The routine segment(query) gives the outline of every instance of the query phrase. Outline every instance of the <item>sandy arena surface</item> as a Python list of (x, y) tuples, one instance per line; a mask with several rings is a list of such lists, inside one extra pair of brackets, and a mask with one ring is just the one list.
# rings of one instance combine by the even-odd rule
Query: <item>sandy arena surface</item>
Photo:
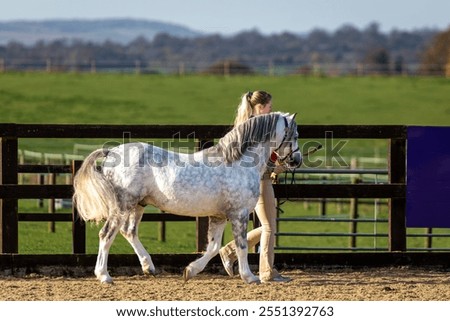
[(400, 268), (340, 269), (312, 269), (283, 271), (283, 274), (294, 279), (289, 283), (275, 283), (255, 285), (245, 285), (239, 277), (232, 278), (219, 274), (202, 273), (185, 284), (181, 275), (163, 273), (155, 277), (137, 276), (115, 276), (113, 285), (102, 285), (94, 277), (76, 278), (29, 275), (20, 277), (0, 276), (0, 300), (5, 301), (32, 301), (36, 300), (51, 301), (55, 300), (62, 301), (101, 301), (105, 300), (136, 301), (202, 301), (221, 300), (302, 301), (355, 301), (401, 301), (405, 300), (424, 301), (450, 301), (450, 271), (410, 268)]

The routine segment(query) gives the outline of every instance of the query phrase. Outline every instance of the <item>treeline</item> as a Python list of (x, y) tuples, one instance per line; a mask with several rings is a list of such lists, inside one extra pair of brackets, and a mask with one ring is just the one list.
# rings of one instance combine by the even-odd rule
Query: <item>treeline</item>
[(101, 43), (94, 43), (81, 40), (71, 40), (65, 39), (49, 42), (39, 41), (30, 47), (13, 41), (0, 47), (0, 58), (6, 63), (50, 63), (55, 68), (63, 68), (77, 65), (90, 64), (94, 61), (98, 64), (120, 64), (150, 69), (165, 65), (180, 66), (187, 69), (205, 70), (212, 65), (222, 61), (234, 61), (246, 66), (251, 70), (270, 65), (310, 66), (316, 64), (372, 64), (401, 66), (403, 64), (420, 64), (424, 52), (439, 31), (427, 29), (408, 31), (393, 30), (388, 33), (381, 32), (378, 24), (373, 23), (361, 30), (349, 25), (345, 25), (333, 32), (317, 29), (303, 36), (290, 33), (263, 35), (257, 31), (246, 31), (230, 37), (211, 35), (194, 38), (182, 38), (165, 34), (159, 34), (152, 41), (139, 37), (125, 45), (117, 43), (112, 40)]

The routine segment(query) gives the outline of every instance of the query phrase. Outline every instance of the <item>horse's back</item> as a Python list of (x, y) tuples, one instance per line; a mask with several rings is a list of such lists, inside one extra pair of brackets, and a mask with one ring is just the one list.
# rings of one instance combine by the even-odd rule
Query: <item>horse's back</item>
[(249, 168), (245, 169), (238, 166), (221, 163), (209, 163), (204, 160), (201, 152), (192, 154), (180, 154), (165, 150), (156, 146), (142, 143), (130, 143), (113, 148), (103, 164), (115, 166), (105, 167), (104, 172), (123, 193), (129, 193), (136, 202), (150, 204), (164, 211), (186, 216), (201, 216), (224, 215), (236, 206), (240, 207), (248, 203), (250, 207), (256, 202), (259, 192), (259, 174), (253, 169)]

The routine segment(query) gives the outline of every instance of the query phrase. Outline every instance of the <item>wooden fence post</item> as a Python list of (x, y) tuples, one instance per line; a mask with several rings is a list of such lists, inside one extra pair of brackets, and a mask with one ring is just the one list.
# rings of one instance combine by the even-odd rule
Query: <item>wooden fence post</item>
[[(53, 214), (57, 213), (56, 212), (56, 204), (55, 199), (49, 199), (48, 202), (48, 213)], [(56, 185), (56, 173), (49, 173), (47, 177), (47, 183), (50, 185)], [(48, 231), (51, 233), (55, 233), (56, 231), (56, 225), (55, 221), (50, 221), (48, 224)]]
[(51, 73), (52, 69), (52, 65), (51, 60), (49, 57), (47, 60), (46, 58), (46, 71), (47, 73)]
[(139, 75), (140, 73), (141, 75), (141, 64), (140, 60), (135, 60), (135, 74)]
[(270, 60), (268, 66), (268, 75), (270, 76), (274, 76), (275, 74), (275, 69), (274, 65), (273, 60)]
[(181, 76), (185, 75), (185, 63), (183, 62), (179, 62), (178, 71), (179, 76)]
[(90, 65), (90, 72), (91, 74), (95, 74), (96, 72), (96, 62), (95, 60), (91, 60)]
[(226, 60), (225, 62), (224, 60), (224, 75), (225, 77), (230, 76), (231, 72), (231, 65), (230, 61)]
[[(357, 235), (356, 237), (357, 229), (357, 221), (354, 221), (359, 218), (358, 198), (353, 198), (351, 199), (350, 200), (350, 217), (353, 221), (350, 222), (349, 232), (353, 235), (350, 236), (350, 242), (349, 246), (353, 249), (356, 248), (357, 244)], [(352, 184), (357, 184), (361, 183), (361, 179), (359, 178), (354, 178)]]
[[(158, 222), (158, 241), (165, 242), (166, 240), (166, 221), (162, 221)], [(163, 211), (162, 213), (164, 213)]]
[[(406, 198), (391, 198), (389, 202), (389, 251), (406, 251), (407, 246), (406, 233)], [(389, 146), (389, 183), (406, 183), (406, 139), (391, 139)]]
[[(18, 199), (0, 199), (0, 253), (18, 253)], [(18, 184), (18, 140), (15, 132), (16, 128), (14, 124), (10, 124), (6, 130), (8, 136), (0, 137), (0, 184)]]
[[(73, 254), (86, 254), (86, 226), (83, 220), (79, 217), (78, 212), (74, 203), (72, 205), (72, 224)], [(72, 160), (72, 179), (76, 173), (82, 165), (82, 161), (78, 160)]]

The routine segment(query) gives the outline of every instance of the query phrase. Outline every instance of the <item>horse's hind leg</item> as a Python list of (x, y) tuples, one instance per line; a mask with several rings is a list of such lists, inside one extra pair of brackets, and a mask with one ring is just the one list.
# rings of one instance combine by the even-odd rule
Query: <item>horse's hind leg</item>
[(137, 205), (135, 209), (130, 212), (127, 220), (121, 225), (120, 232), (130, 244), (139, 258), (144, 274), (150, 274), (155, 275), (155, 267), (148, 252), (146, 250), (140, 241), (138, 237), (138, 226), (142, 218), (144, 212), (144, 208), (138, 205)]
[(102, 283), (112, 283), (112, 279), (109, 274), (107, 268), (109, 250), (117, 234), (119, 229), (118, 222), (116, 218), (109, 218), (105, 223), (99, 233), (99, 250), (95, 270), (95, 274), (97, 278)]
[(247, 283), (258, 283), (260, 282), (259, 278), (254, 275), (249, 268), (248, 259), (247, 231), (248, 215), (235, 216), (231, 218), (232, 230), (236, 246), (236, 253), (238, 258), (239, 268), (239, 272), (242, 279)]
[(185, 269), (183, 274), (185, 282), (202, 271), (211, 259), (218, 254), (221, 244), (223, 232), (226, 225), (226, 219), (214, 217), (209, 217), (208, 239), (208, 243), (206, 251), (200, 258), (195, 261), (190, 263)]

